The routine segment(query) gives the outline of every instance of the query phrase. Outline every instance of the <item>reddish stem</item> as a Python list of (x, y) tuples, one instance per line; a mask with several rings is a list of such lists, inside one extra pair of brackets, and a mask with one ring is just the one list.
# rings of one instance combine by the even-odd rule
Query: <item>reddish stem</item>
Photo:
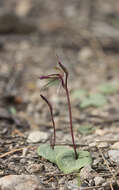
[(48, 106), (50, 111), (51, 117), (52, 122), (54, 131), (54, 138), (52, 143), (52, 138), (51, 141), (51, 146), (54, 150), (54, 148), (56, 140), (56, 131), (54, 119), (53, 114), (53, 110), (50, 102), (42, 95), (40, 95), (42, 99), (46, 102)]
[(72, 122), (72, 113), (70, 100), (68, 88), (66, 86), (65, 89), (67, 98), (68, 106), (69, 113), (70, 125), (70, 129), (72, 138), (73, 146), (75, 154), (75, 159), (78, 159), (78, 155), (76, 149), (76, 145), (74, 139), (73, 129)]
[(69, 116), (70, 124), (70, 128), (72, 139), (73, 146), (75, 155), (75, 159), (78, 159), (78, 155), (76, 149), (76, 145), (74, 139), (73, 129), (72, 120), (72, 113), (70, 100), (69, 93), (67, 85), (68, 81), (68, 73), (67, 69), (63, 66), (61, 62), (59, 62), (59, 66), (61, 67), (65, 74), (65, 81), (64, 86), (63, 86), (66, 92), (67, 100), (68, 104)]

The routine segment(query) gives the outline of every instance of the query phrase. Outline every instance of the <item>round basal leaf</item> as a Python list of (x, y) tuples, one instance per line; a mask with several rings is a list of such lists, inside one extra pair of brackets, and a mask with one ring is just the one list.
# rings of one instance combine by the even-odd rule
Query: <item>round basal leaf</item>
[(65, 146), (55, 146), (53, 150), (50, 145), (46, 144), (43, 144), (39, 146), (38, 149), (38, 155), (41, 156), (46, 159), (53, 163), (56, 163), (56, 156), (60, 154), (64, 154), (62, 153), (67, 152), (68, 148)]
[(90, 125), (82, 125), (84, 126), (80, 126), (78, 129), (79, 132), (84, 135), (92, 134), (93, 133), (95, 129)]
[(46, 159), (53, 163), (55, 163), (56, 159), (55, 158), (55, 153), (54, 149), (52, 149), (50, 145), (46, 144), (43, 144), (39, 146), (37, 151), (39, 156), (41, 156)]
[(78, 90), (73, 91), (71, 95), (72, 98), (75, 99), (80, 99), (81, 100), (85, 98), (87, 94), (88, 94), (86, 90), (82, 89), (78, 89)]
[(83, 100), (80, 105), (81, 108), (86, 108), (90, 106), (99, 107), (103, 106), (107, 103), (107, 99), (104, 95), (97, 93), (95, 94), (90, 94), (90, 96), (84, 99)]
[(69, 149), (70, 151), (70, 148), (66, 146), (55, 146), (55, 148), (54, 148), (56, 156), (60, 154), (64, 154), (63, 153), (68, 151)]
[(74, 151), (73, 149), (70, 149), (61, 154), (58, 154), (56, 157), (56, 163), (60, 170), (66, 174), (72, 173), (73, 172), (77, 172), (83, 167), (87, 165), (92, 163), (92, 159), (90, 153), (87, 151), (82, 151), (78, 152), (78, 158), (76, 161)]
[(103, 84), (98, 87), (99, 91), (105, 94), (113, 94), (117, 91), (117, 87), (114, 85), (110, 83), (105, 83)]

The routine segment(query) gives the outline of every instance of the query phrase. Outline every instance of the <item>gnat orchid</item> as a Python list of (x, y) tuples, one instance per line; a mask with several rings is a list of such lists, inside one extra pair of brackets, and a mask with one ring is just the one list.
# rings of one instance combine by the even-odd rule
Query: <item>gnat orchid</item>
[[(61, 72), (54, 74), (47, 75), (45, 76), (41, 76), (40, 78), (41, 80), (46, 79), (48, 80), (48, 83), (44, 86), (47, 87), (51, 84), (55, 82), (60, 82), (60, 83), (64, 89), (66, 93), (67, 102), (68, 106), (69, 114), (70, 128), (72, 140), (75, 156), (75, 160), (76, 158), (77, 160), (78, 156), (76, 149), (76, 145), (74, 139), (73, 129), (72, 120), (72, 115), (71, 106), (69, 93), (68, 86), (68, 78), (69, 74), (65, 66), (60, 62), (58, 62), (58, 67), (59, 65), (58, 70)], [(50, 109), (51, 116), (54, 129), (54, 141), (52, 142), (51, 147), (54, 148), (55, 144), (56, 134), (55, 129), (55, 125), (53, 117), (52, 107), (48, 100), (42, 95), (41, 96), (48, 105)]]

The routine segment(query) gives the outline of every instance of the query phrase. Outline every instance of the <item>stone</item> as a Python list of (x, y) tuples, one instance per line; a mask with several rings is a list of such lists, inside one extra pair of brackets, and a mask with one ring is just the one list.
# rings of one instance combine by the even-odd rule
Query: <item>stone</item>
[(73, 190), (71, 189), (75, 190), (79, 190), (79, 188), (77, 184), (77, 181), (75, 180), (71, 181), (68, 181), (66, 184), (66, 185), (69, 190)]
[(0, 180), (0, 189), (5, 190), (9, 190), (7, 189), (12, 190), (24, 190), (22, 189), (26, 190), (43, 189), (43, 188), (40, 183), (38, 178), (36, 176), (32, 175), (7, 175), (9, 176), (2, 177)]
[(108, 153), (110, 159), (114, 162), (118, 163), (119, 165), (119, 150), (109, 150)]
[(43, 164), (30, 164), (30, 165), (25, 167), (27, 171), (31, 174), (43, 171), (44, 167)]
[(119, 149), (119, 142), (117, 142), (115, 143), (110, 147), (113, 149)]
[(92, 142), (90, 143), (89, 144), (90, 149), (91, 148), (96, 147), (96, 142)]
[(91, 179), (92, 178), (92, 174), (91, 173), (93, 170), (90, 165), (89, 165), (85, 166), (85, 167), (81, 169), (80, 173), (80, 177), (82, 181), (87, 179)]
[(95, 184), (96, 186), (100, 185), (105, 182), (105, 179), (103, 177), (97, 176), (94, 178)]
[(88, 61), (86, 60), (92, 59), (93, 55), (94, 57), (92, 49), (88, 47), (85, 47), (81, 49), (78, 54), (78, 59), (83, 62)]
[(29, 143), (33, 143), (44, 142), (48, 139), (48, 134), (46, 132), (38, 131), (32, 131), (29, 135), (27, 139), (28, 144)]
[(102, 142), (100, 143), (99, 143), (98, 147), (101, 148), (107, 148), (109, 146), (107, 142)]
[(102, 163), (102, 158), (96, 158), (98, 159), (94, 159), (93, 164), (93, 166), (98, 166), (99, 163)]

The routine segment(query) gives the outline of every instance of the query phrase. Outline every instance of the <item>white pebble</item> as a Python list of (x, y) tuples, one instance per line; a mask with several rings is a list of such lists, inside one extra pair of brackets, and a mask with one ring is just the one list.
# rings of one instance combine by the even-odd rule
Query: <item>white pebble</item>
[(115, 162), (119, 163), (119, 150), (109, 150), (108, 153), (110, 159)]
[(100, 185), (105, 182), (105, 179), (99, 176), (97, 176), (94, 178), (95, 184), (96, 186)]
[(48, 134), (44, 132), (38, 131), (32, 131), (29, 135), (27, 139), (28, 144), (29, 143), (33, 143), (44, 142), (48, 139)]

